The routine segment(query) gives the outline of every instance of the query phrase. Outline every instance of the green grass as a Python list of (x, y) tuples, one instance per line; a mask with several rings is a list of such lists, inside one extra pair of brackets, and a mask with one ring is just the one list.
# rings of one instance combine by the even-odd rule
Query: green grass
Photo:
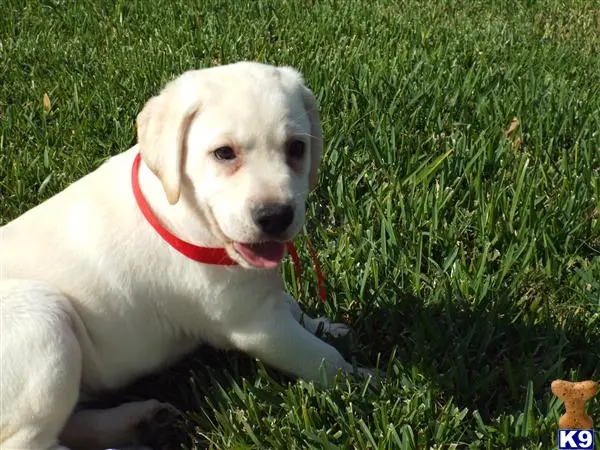
[[(380, 391), (372, 392), (359, 382), (341, 381), (328, 391), (287, 378), (244, 357), (203, 349), (166, 373), (144, 380), (122, 395), (129, 397), (152, 396), (171, 401), (186, 412), (177, 437), (183, 448), (248, 448), (555, 449), (557, 421), (563, 407), (548, 390), (551, 379), (600, 379), (600, 2), (594, 0), (489, 1), (215, 1), (4, 1), (0, 17), (0, 223), (8, 221), (98, 166), (102, 160), (129, 147), (135, 140), (134, 119), (143, 104), (164, 82), (185, 70), (248, 59), (295, 66), (302, 71), (320, 100), (327, 144), (320, 185), (313, 194), (307, 226), (327, 276), (330, 300), (324, 305), (317, 300), (313, 277), (306, 281), (305, 309), (350, 323), (356, 332), (351, 340), (335, 343), (350, 359), (379, 367), (385, 375)], [(291, 291), (298, 292), (289, 261), (283, 271)], [(594, 400), (589, 411), (600, 423), (600, 401)], [(311, 264), (301, 237), (298, 242), (306, 268)], [(515, 117), (519, 125), (507, 138), (503, 133)], [(52, 102), (50, 113), (41, 106), (44, 92)]]

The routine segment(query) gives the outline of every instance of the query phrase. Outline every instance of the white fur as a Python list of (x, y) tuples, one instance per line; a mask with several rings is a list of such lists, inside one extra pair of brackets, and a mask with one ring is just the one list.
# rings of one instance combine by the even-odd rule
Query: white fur
[[(252, 269), (233, 249), (232, 242), (257, 242), (264, 239), (250, 217), (250, 208), (264, 201), (292, 201), (297, 214), (285, 238), (291, 238), (302, 228), (307, 192), (314, 183), (322, 146), (321, 131), (315, 99), (295, 70), (252, 63), (240, 63), (186, 73), (166, 86), (162, 93), (148, 102), (138, 118), (138, 145), (116, 156), (57, 195), (0, 228), (0, 448), (57, 449), (59, 437), (79, 398), (123, 386), (139, 377), (162, 368), (204, 342), (223, 349), (239, 349), (283, 371), (311, 380), (319, 379), (322, 362), (329, 376), (338, 370), (351, 371), (351, 366), (334, 348), (312, 335), (323, 322), (326, 331), (345, 333), (347, 328), (303, 315), (296, 301), (284, 292), (278, 270)], [(204, 265), (186, 258), (166, 244), (142, 217), (133, 197), (130, 180), (132, 161), (140, 150), (144, 159), (139, 176), (143, 194), (162, 223), (180, 238), (203, 246), (224, 247), (241, 265), (232, 267)], [(103, 437), (96, 445), (120, 445), (125, 425), (116, 409), (114, 413), (71, 417), (65, 436), (74, 431), (79, 439)], [(237, 145), (243, 152), (243, 164), (234, 174), (210, 152), (223, 145)], [(292, 137), (305, 141), (307, 152), (301, 163), (291, 168), (286, 159), (286, 144)], [(142, 403), (128, 409), (133, 425), (156, 409), (158, 405)]]

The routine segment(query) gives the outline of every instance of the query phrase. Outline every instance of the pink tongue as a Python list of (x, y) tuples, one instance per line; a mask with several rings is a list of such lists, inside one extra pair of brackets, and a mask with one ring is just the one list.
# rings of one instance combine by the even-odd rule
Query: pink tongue
[(268, 269), (277, 267), (284, 255), (285, 251), (285, 244), (280, 242), (271, 241), (257, 244), (247, 244), (236, 242), (234, 243), (234, 247), (247, 262), (255, 267)]

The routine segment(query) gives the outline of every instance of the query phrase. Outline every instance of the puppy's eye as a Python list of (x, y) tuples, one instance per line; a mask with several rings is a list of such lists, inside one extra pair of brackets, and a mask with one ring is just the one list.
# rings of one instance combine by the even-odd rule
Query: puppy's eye
[(214, 155), (217, 160), (232, 160), (236, 158), (236, 154), (234, 150), (230, 147), (226, 146), (216, 149), (213, 153)]
[(301, 159), (303, 156), (305, 152), (305, 143), (301, 141), (297, 140), (293, 140), (288, 146), (288, 156), (294, 159)]

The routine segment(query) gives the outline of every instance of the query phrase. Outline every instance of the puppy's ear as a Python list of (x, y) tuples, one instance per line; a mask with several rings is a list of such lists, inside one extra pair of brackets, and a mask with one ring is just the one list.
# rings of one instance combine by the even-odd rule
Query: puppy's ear
[(179, 200), (181, 188), (181, 180), (187, 135), (190, 124), (199, 107), (200, 102), (197, 95), (193, 92), (186, 92), (184, 87), (186, 83), (180, 78), (168, 84), (160, 94), (150, 99), (138, 115), (136, 121), (139, 146), (143, 161), (148, 167), (161, 181), (169, 203), (174, 205)]
[(294, 81), (300, 85), (300, 89), (304, 104), (310, 123), (310, 132), (311, 136), (310, 143), (310, 160), (309, 183), (310, 189), (314, 188), (318, 181), (318, 171), (324, 146), (323, 139), (323, 131), (320, 119), (319, 109), (317, 101), (313, 93), (306, 85), (300, 73), (291, 67), (282, 67), (278, 69), (284, 74), (291, 77)]
[(309, 118), (311, 131), (310, 148), (310, 160), (309, 185), (311, 189), (315, 187), (318, 181), (318, 171), (321, 159), (323, 148), (323, 131), (320, 119), (318, 104), (314, 95), (310, 89), (303, 85), (302, 90), (305, 107)]

